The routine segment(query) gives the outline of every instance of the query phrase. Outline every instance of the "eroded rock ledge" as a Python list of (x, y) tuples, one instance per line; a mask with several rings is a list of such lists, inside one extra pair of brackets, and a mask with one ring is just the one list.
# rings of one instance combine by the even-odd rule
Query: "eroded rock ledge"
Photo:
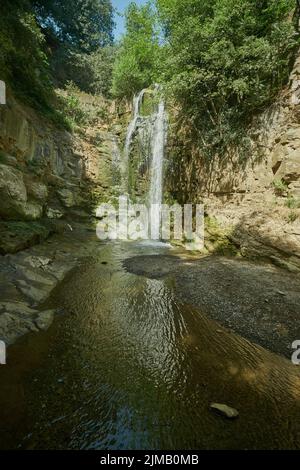
[(99, 243), (92, 228), (86, 227), (80, 224), (74, 224), (72, 233), (71, 231), (56, 235), (44, 242), (31, 248), (13, 255), (0, 256), (0, 339), (8, 345), (12, 344), (20, 337), (27, 333), (46, 329), (50, 327), (55, 314), (59, 313), (48, 308), (46, 302), (55, 288), (80, 261), (93, 255)]

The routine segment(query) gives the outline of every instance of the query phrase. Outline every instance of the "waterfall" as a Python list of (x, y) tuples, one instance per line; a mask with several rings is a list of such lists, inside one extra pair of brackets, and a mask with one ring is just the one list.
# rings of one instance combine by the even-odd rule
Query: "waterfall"
[(163, 171), (164, 151), (166, 135), (166, 117), (164, 101), (161, 100), (159, 104), (154, 126), (151, 169), (151, 178), (149, 196), (149, 203), (151, 210), (150, 215), (151, 239), (154, 240), (160, 239), (161, 205), (163, 201)]
[[(163, 201), (163, 174), (164, 152), (166, 137), (166, 114), (164, 101), (161, 99), (155, 110), (147, 116), (141, 115), (140, 111), (144, 96), (147, 90), (143, 90), (134, 98), (133, 107), (133, 116), (127, 130), (123, 156), (123, 172), (122, 176), (123, 184), (123, 189), (126, 193), (133, 188), (128, 188), (129, 164), (134, 139), (139, 139), (141, 149), (139, 156), (140, 164), (140, 168), (148, 168), (149, 176), (149, 183), (145, 201), (149, 206), (150, 210), (149, 215), (149, 238), (152, 240), (160, 240), (161, 210), (161, 205)], [(155, 86), (154, 93), (158, 96), (159, 91), (159, 86)], [(135, 173), (138, 173), (138, 168)]]

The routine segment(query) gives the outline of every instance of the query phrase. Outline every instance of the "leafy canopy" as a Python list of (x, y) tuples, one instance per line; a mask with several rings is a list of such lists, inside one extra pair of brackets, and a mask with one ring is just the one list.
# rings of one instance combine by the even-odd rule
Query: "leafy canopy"
[(239, 133), (242, 127), (254, 113), (264, 108), (274, 97), (287, 79), (291, 60), (297, 43), (294, 26), (291, 20), (291, 13), (295, 7), (294, 0), (156, 0), (167, 41), (164, 50), (164, 64), (162, 68), (162, 78), (170, 93), (181, 106), (184, 113), (199, 133), (210, 145), (225, 146), (239, 137)]
[(156, 81), (158, 64), (157, 60), (159, 53), (159, 37), (156, 20), (155, 12), (149, 3), (143, 6), (138, 7), (135, 2), (131, 3), (126, 12), (126, 33), (124, 37), (121, 41), (114, 68), (113, 75), (113, 92), (114, 96), (119, 97), (125, 96), (129, 98), (136, 92), (150, 85)]
[[(181, 111), (181, 121), (188, 123), (198, 137), (212, 153), (221, 152), (234, 142), (239, 142), (244, 128), (253, 116), (271, 102), (287, 80), (294, 53), (299, 42), (295, 26), (292, 20), (296, 0), (156, 0), (156, 10), (149, 5), (139, 8), (133, 3), (127, 11), (127, 31), (121, 43), (120, 51), (115, 64), (113, 78), (113, 92), (116, 97), (129, 96), (156, 81), (164, 84), (165, 89)], [(158, 32), (163, 30), (163, 39)]]
[(40, 23), (43, 28), (48, 30), (52, 35), (78, 52), (88, 53), (94, 51), (98, 48), (112, 43), (113, 39), (113, 8), (110, 0), (70, 0), (66, 1), (58, 0), (32, 0)]
[(53, 91), (54, 83), (62, 87), (71, 79), (87, 91), (95, 93), (109, 93), (111, 73), (114, 56), (114, 50), (112, 46), (113, 36), (113, 9), (110, 0), (13, 0), (0, 0), (0, 75), (14, 90), (17, 95), (25, 101), (47, 113), (52, 113), (55, 106), (55, 99)]

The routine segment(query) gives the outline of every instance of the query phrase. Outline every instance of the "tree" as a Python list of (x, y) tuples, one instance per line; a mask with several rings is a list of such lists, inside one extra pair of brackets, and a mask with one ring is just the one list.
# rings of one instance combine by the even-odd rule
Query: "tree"
[(99, 47), (96, 51), (88, 54), (80, 53), (71, 50), (61, 49), (57, 51), (52, 60), (52, 66), (55, 71), (56, 82), (58, 86), (63, 86), (70, 81), (74, 83), (83, 91), (94, 94), (100, 94), (108, 97), (110, 96), (112, 81), (112, 73), (115, 57), (116, 48), (113, 46)]
[(65, 2), (61, 0), (32, 0), (38, 21), (45, 36), (49, 50), (48, 54), (53, 75), (56, 86), (63, 87), (70, 81), (74, 82), (78, 87), (87, 92), (100, 92), (108, 95), (111, 84), (111, 78), (108, 74), (112, 68), (112, 54), (113, 32), (113, 11), (111, 0), (69, 0)]
[(121, 42), (117, 56), (113, 72), (113, 94), (117, 97), (125, 97), (130, 98), (137, 92), (155, 82), (157, 77), (157, 63), (160, 49), (159, 44), (159, 36), (156, 24), (156, 15), (150, 3), (143, 6), (139, 7), (133, 1), (126, 11), (126, 33)]
[(48, 36), (56, 37), (58, 41), (77, 52), (88, 53), (94, 52), (97, 48), (105, 46), (112, 43), (113, 39), (113, 29), (114, 25), (113, 18), (113, 8), (110, 0), (70, 0), (66, 1), (58, 0), (33, 0), (33, 4), (40, 24)]
[(45, 40), (36, 21), (30, 2), (26, 0), (15, 0), (13, 3), (9, 0), (1, 0), (0, 7), (0, 42), (1, 46), (0, 55), (0, 70), (1, 78), (7, 81), (19, 96), (26, 101), (39, 107), (47, 107), (51, 91), (51, 84), (49, 74), (49, 68), (47, 58), (45, 51)]
[(298, 40), (291, 17), (295, 5), (294, 0), (200, 0), (157, 0), (159, 14), (164, 27), (166, 37), (163, 72), (164, 81), (171, 96), (181, 105), (182, 113), (193, 126), (212, 152), (225, 151), (226, 147), (235, 141), (239, 142), (240, 136), (243, 126), (248, 124), (252, 116), (271, 102), (288, 78), (290, 62)]

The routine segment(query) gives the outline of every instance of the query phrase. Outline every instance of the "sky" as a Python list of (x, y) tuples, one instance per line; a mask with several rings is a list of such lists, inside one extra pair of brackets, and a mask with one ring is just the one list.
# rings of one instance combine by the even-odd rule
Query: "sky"
[[(125, 23), (124, 18), (118, 15), (115, 16), (116, 27), (115, 32), (115, 36), (116, 40), (119, 39), (124, 32), (125, 30)], [(126, 7), (130, 4), (132, 0), (112, 0), (113, 5), (120, 13), (124, 13)], [(135, 4), (141, 5), (146, 3), (146, 0), (135, 0)]]

